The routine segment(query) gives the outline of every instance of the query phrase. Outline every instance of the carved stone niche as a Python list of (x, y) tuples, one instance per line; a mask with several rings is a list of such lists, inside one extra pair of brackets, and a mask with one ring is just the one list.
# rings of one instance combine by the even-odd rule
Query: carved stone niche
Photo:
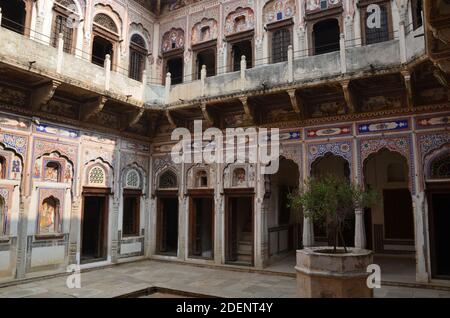
[(201, 164), (197, 164), (192, 166), (187, 170), (186, 177), (186, 189), (201, 189), (214, 188), (215, 182), (216, 184), (215, 167), (212, 165)]
[(242, 163), (232, 163), (234, 164), (229, 164), (225, 167), (223, 176), (224, 180), (224, 188), (255, 188), (255, 177), (256, 169), (254, 164)]

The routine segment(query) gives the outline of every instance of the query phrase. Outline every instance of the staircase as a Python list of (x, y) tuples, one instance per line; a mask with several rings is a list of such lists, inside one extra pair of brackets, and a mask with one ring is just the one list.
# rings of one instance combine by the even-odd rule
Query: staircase
[(243, 230), (244, 231), (240, 233), (239, 240), (238, 239), (237, 258), (237, 263), (239, 263), (243, 265), (250, 265), (252, 264), (253, 248), (253, 241), (252, 232)]

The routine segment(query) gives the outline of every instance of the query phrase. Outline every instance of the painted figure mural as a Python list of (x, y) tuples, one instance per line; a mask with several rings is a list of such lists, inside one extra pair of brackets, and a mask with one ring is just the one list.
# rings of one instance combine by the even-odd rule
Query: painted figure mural
[(252, 9), (239, 7), (228, 15), (225, 22), (225, 35), (230, 35), (236, 33), (245, 31), (250, 30), (254, 28), (254, 14)]
[(58, 227), (56, 222), (58, 214), (59, 213), (58, 208), (59, 208), (57, 199), (53, 198), (54, 197), (49, 197), (43, 201), (41, 207), (39, 217), (39, 234), (50, 234), (58, 232)]

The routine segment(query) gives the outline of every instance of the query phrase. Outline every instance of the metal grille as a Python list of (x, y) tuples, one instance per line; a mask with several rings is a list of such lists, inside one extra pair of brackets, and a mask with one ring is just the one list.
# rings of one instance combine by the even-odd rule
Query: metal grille
[(161, 175), (159, 182), (159, 188), (176, 188), (177, 186), (177, 176), (171, 171), (167, 171)]
[(274, 31), (272, 39), (272, 54), (273, 58), (271, 62), (276, 63), (288, 60), (287, 59), (287, 55), (288, 47), (291, 43), (290, 38), (290, 32), (288, 29), (285, 28)]
[(369, 28), (366, 23), (368, 16), (367, 12), (366, 14), (365, 21), (365, 26), (366, 44), (370, 44), (382, 42), (390, 40), (389, 39), (389, 29), (388, 20), (387, 7), (385, 6), (380, 6), (380, 28)]
[(130, 48), (130, 60), (129, 73), (129, 77), (138, 81), (142, 81), (142, 75), (144, 67), (144, 55), (138, 51), (132, 48)]
[(68, 22), (67, 17), (61, 15), (57, 15), (55, 18), (52, 40), (52, 45), (56, 48), (58, 44), (59, 34), (61, 33), (63, 34), (64, 46), (63, 45), (64, 52), (69, 53), (71, 52), (72, 44), (73, 33), (73, 29), (69, 27), (68, 26)]
[(431, 168), (431, 178), (442, 179), (446, 179), (450, 178), (450, 154), (449, 154), (437, 159), (432, 163)]

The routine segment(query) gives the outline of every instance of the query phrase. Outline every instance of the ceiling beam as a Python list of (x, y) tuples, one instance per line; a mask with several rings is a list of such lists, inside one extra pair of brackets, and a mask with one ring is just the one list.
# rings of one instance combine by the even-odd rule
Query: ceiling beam
[(107, 101), (108, 100), (106, 96), (100, 96), (96, 98), (97, 99), (82, 104), (80, 108), (80, 120), (82, 121), (86, 121), (90, 119), (93, 116), (99, 113), (103, 110), (104, 106)]
[(61, 82), (59, 81), (53, 80), (51, 81), (33, 88), (31, 95), (30, 103), (32, 111), (39, 111), (43, 105), (46, 105), (51, 99), (53, 97), (56, 90), (61, 84)]

